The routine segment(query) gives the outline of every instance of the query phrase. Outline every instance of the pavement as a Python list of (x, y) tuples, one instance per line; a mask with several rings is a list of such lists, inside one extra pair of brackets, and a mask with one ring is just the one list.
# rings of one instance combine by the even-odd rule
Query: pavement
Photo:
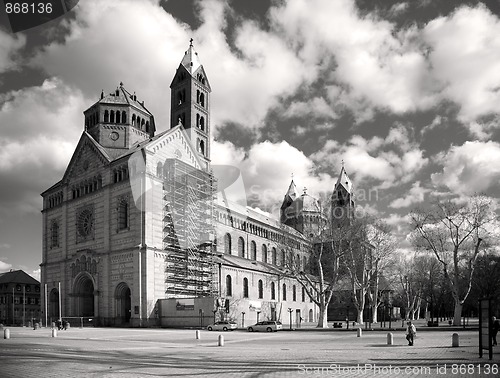
[[(320, 377), (324, 376), (347, 377), (426, 377), (444, 376), (455, 377), (500, 377), (500, 347), (495, 347), (492, 361), (488, 359), (488, 351), (479, 359), (478, 331), (473, 329), (421, 329), (413, 347), (408, 346), (402, 330), (393, 331), (393, 345), (387, 345), (387, 332), (363, 331), (359, 338), (355, 330), (317, 330), (308, 326), (296, 331), (285, 330), (275, 333), (251, 333), (241, 330), (230, 332), (211, 332), (204, 330), (199, 331), (200, 339), (196, 338), (196, 330), (117, 328), (71, 328), (66, 331), (58, 331), (57, 337), (53, 337), (51, 328), (34, 329), (9, 326), (10, 339), (0, 339), (0, 374), (1, 378), (20, 377), (241, 377)], [(451, 346), (453, 333), (459, 333), (460, 347)], [(224, 346), (218, 346), (219, 335), (224, 337)]]

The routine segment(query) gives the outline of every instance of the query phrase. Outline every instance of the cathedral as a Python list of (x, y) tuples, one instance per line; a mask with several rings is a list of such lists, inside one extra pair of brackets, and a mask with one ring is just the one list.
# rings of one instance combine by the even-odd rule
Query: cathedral
[[(319, 309), (288, 268), (292, 267), (311, 274), (311, 236), (319, 231), (325, 218), (318, 201), (305, 192), (299, 194), (293, 179), (285, 193), (279, 220), (247, 206), (231, 196), (231, 189), (238, 185), (239, 170), (229, 166), (212, 166), (210, 138), (210, 86), (207, 74), (191, 42), (176, 71), (171, 84), (171, 114), (169, 129), (157, 134), (154, 116), (137, 96), (121, 84), (110, 94), (101, 93), (99, 100), (84, 112), (84, 128), (73, 155), (61, 180), (43, 192), (43, 241), (41, 271), (42, 309), (49, 320), (79, 318), (91, 319), (94, 325), (143, 327), (148, 326), (176, 327), (183, 326), (205, 326), (215, 320), (235, 320), (241, 328), (262, 320), (277, 320), (294, 327), (304, 322), (317, 322)], [(352, 201), (352, 185), (343, 167), (333, 194), (342, 191), (342, 200)]]

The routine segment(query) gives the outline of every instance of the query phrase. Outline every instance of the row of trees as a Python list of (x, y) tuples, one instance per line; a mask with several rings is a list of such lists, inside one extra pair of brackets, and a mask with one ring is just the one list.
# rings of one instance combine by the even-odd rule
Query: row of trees
[(389, 226), (380, 220), (368, 217), (335, 219), (329, 222), (325, 220), (317, 232), (311, 235), (312, 250), (310, 261), (310, 273), (293, 259), (293, 247), (285, 245), (281, 246), (290, 257), (286, 264), (286, 274), (295, 278), (305, 289), (308, 295), (319, 308), (320, 313), (318, 327), (327, 328), (327, 309), (334, 293), (344, 289), (338, 283), (348, 281), (352, 301), (357, 311), (357, 323), (363, 323), (363, 310), (366, 304), (371, 308), (372, 322), (377, 322), (377, 310), (383, 299), (380, 295), (379, 280), (382, 274), (391, 280), (394, 288), (399, 288), (400, 298), (407, 317), (414, 318), (424, 304), (427, 311), (446, 293), (450, 293), (453, 300), (454, 312), (453, 323), (459, 326), (464, 303), (474, 290), (479, 292), (482, 285), (491, 291), (496, 287), (494, 283), (486, 283), (474, 273), (480, 264), (483, 271), (488, 269), (487, 261), (498, 261), (490, 254), (487, 260), (480, 258), (482, 252), (498, 253), (499, 239), (499, 219), (493, 200), (482, 196), (472, 196), (464, 202), (452, 201), (436, 201), (430, 209), (416, 209), (409, 214), (411, 229), (409, 239), (416, 253), (410, 257), (397, 255), (397, 244)]

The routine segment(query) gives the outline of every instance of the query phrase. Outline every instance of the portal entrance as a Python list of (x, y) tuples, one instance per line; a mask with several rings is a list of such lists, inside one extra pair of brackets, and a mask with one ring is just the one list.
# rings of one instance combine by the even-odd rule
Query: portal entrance
[(73, 293), (74, 299), (74, 315), (82, 317), (94, 317), (94, 286), (93, 282), (91, 278), (87, 273), (83, 273), (75, 280)]
[(127, 284), (123, 282), (117, 285), (115, 292), (115, 301), (116, 317), (118, 322), (127, 323), (130, 321), (131, 315), (131, 291)]

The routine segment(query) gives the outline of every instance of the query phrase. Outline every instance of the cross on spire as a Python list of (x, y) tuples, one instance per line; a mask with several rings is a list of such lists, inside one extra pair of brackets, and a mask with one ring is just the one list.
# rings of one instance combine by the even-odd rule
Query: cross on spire
[(193, 38), (191, 38), (190, 41), (190, 47), (193, 47)]

